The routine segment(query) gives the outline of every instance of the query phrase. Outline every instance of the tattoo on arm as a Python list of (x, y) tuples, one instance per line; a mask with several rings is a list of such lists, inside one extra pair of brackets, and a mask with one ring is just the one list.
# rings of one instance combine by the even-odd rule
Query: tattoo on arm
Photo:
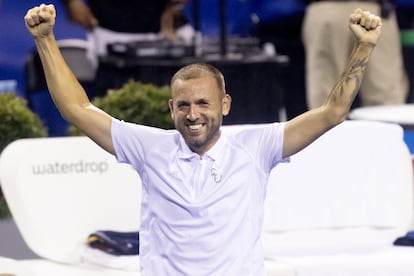
[(359, 59), (354, 63), (350, 64), (349, 68), (345, 71), (340, 79), (336, 84), (332, 92), (329, 96), (328, 100), (333, 102), (344, 101), (344, 97), (348, 96), (350, 97), (346, 100), (350, 106), (355, 98), (360, 88), (364, 71), (368, 62), (368, 58), (366, 56), (365, 58)]

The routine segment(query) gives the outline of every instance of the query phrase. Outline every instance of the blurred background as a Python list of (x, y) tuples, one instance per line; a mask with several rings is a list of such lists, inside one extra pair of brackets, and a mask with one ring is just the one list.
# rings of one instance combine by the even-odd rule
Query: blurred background
[[(196, 26), (202, 35), (208, 37), (221, 37), (224, 23), (226, 35), (241, 37), (257, 37), (261, 43), (269, 42), (273, 45), (276, 52), (289, 58), (289, 64), (281, 74), (280, 79), (282, 89), (289, 90), (284, 99), (285, 104), (289, 107), (287, 111), (287, 119), (305, 111), (304, 62), (304, 53), (301, 38), (301, 27), (307, 1), (293, 0), (203, 0), (194, 1), (189, 0), (186, 5), (184, 11), (189, 23)], [(0, 80), (12, 80), (16, 87), (16, 93), (26, 98), (27, 86), (24, 73), (24, 64), (34, 47), (34, 42), (25, 28), (23, 18), (27, 10), (42, 2), (29, 0), (22, 1), (6, 0), (0, 0)], [(414, 65), (414, 40), (413, 35), (414, 23), (414, 0), (398, 0), (396, 3), (398, 19), (401, 30), (405, 62), (410, 79), (413, 79)], [(56, 6), (58, 18), (55, 29), (55, 35), (58, 40), (72, 38), (86, 39), (85, 29), (67, 20), (62, 1), (48, 1)], [(67, 127), (61, 119), (52, 104), (48, 105), (44, 105), (35, 110), (48, 127), (50, 136), (58, 136), (65, 135)], [(47, 95), (42, 95), (38, 101), (50, 101)], [(222, 17), (221, 8), (224, 8), (225, 17)], [(199, 14), (195, 14), (194, 4)]]

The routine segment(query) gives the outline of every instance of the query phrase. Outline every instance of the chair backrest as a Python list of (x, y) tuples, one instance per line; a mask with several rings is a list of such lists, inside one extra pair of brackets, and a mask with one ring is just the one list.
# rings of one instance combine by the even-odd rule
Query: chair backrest
[(413, 201), (412, 197), (413, 185), (413, 170), (411, 157), (403, 138), (403, 130), (400, 125), (370, 121), (346, 121), (328, 132), (302, 151), (291, 157), (290, 163), (278, 165), (272, 172), (269, 182), (265, 211), (264, 236), (264, 245), (269, 254), (298, 254), (317, 253), (324, 254), (336, 252), (363, 251), (391, 245), (397, 237), (406, 233), (412, 221)]
[(389, 105), (369, 106), (356, 108), (352, 110), (349, 114), (349, 119), (360, 120), (369, 120), (387, 122), (394, 123), (398, 124), (402, 126), (406, 129), (413, 130), (414, 128), (414, 104)]
[(88, 235), (97, 230), (132, 231), (138, 231), (140, 224), (140, 177), (130, 166), (117, 163), (114, 157), (99, 147), (87, 137), (63, 137), (61, 138), (41, 138), (17, 140), (6, 147), (0, 157), (0, 184), (4, 193), (14, 219), (26, 243), (36, 254), (47, 259), (67, 263), (76, 263), (80, 261), (80, 253)]

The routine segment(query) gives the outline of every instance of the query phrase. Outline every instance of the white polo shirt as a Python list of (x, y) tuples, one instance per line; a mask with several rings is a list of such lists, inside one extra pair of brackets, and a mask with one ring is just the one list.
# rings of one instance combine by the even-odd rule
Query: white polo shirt
[(263, 210), (267, 181), (271, 169), (282, 160), (282, 151), (284, 123), (277, 123), (255, 126), (230, 135), (223, 132), (219, 140), (202, 158), (190, 150), (177, 130), (164, 130), (128, 123), (113, 119), (112, 126), (112, 137), (118, 161), (129, 163), (137, 170), (141, 177), (143, 186), (140, 234), (140, 252), (141, 274), (152, 276), (175, 275), (244, 275), (264, 275), (264, 262), (260, 240), (263, 220)]

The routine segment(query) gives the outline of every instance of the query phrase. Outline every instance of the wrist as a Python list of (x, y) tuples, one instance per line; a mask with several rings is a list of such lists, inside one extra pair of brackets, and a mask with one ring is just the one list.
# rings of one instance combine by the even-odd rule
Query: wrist
[(356, 44), (358, 48), (370, 50), (374, 49), (376, 45), (376, 43), (367, 41), (358, 41)]
[(362, 57), (369, 58), (371, 55), (376, 45), (374, 43), (368, 42), (364, 42), (358, 41), (360, 42), (355, 43), (353, 52), (355, 56), (355, 57), (362, 58)]

